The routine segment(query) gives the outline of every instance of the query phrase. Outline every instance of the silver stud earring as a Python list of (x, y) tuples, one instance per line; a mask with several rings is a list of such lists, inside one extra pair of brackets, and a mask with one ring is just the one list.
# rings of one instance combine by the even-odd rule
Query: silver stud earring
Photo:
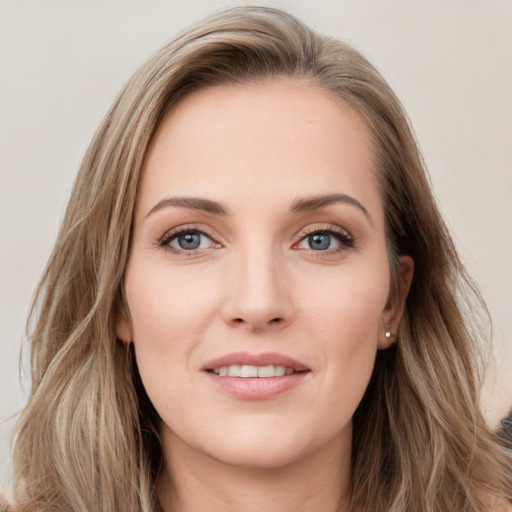
[(391, 330), (390, 332), (391, 327), (389, 324), (387, 327), (387, 331), (385, 333), (385, 337), (388, 339), (390, 339), (392, 336)]

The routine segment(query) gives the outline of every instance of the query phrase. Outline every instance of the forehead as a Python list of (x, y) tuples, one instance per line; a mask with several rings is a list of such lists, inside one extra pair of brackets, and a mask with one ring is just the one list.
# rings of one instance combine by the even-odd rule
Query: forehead
[(138, 203), (147, 212), (154, 202), (166, 194), (204, 197), (219, 200), (244, 201), (255, 195), (282, 203), (306, 195), (341, 193), (356, 195), (359, 200), (380, 205), (380, 198), (373, 173), (373, 151), (369, 131), (359, 114), (345, 101), (326, 90), (300, 81), (289, 79), (275, 79), (256, 84), (242, 85), (222, 85), (200, 90), (185, 97), (164, 116), (151, 142), (145, 157)]

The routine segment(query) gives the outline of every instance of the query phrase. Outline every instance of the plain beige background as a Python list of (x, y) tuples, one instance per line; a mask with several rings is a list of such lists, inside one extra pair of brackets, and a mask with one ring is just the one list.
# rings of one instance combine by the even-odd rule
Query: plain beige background
[[(483, 402), (489, 421), (495, 423), (512, 402), (512, 0), (317, 0), (275, 1), (258, 3), (286, 8), (320, 31), (342, 38), (356, 46), (378, 67), (396, 91), (409, 112), (428, 165), (436, 195), (452, 229), (462, 257), (485, 294), (494, 322), (495, 361), (491, 365)], [(0, 170), (0, 242), (0, 420), (0, 468), (8, 468), (7, 445), (15, 414), (23, 405), (29, 385), (25, 363), (19, 380), (18, 359), (30, 297), (51, 250), (79, 162), (94, 131), (125, 80), (156, 49), (189, 24), (222, 7), (244, 3), (198, 0), (0, 0), (0, 117), (1, 121)]]

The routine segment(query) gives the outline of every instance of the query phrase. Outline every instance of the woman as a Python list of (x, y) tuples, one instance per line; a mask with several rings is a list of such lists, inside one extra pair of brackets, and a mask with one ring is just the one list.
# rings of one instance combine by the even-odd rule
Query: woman
[(33, 391), (18, 426), (14, 451), (16, 508), (20, 510), (187, 511), (203, 510), (466, 511), (506, 510), (510, 501), (508, 456), (487, 427), (479, 408), (481, 362), (478, 356), (480, 330), (472, 319), (481, 300), (465, 273), (433, 199), (405, 113), (388, 85), (364, 58), (347, 45), (315, 33), (287, 13), (269, 8), (235, 8), (198, 24), (158, 52), (128, 83), (99, 129), (83, 161), (53, 254), (38, 289), (32, 344)]

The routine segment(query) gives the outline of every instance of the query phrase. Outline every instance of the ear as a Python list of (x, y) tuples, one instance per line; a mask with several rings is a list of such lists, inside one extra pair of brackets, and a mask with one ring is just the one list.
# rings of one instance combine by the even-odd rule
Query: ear
[(123, 307), (117, 306), (115, 312), (115, 321), (116, 335), (124, 344), (128, 345), (132, 342), (133, 338), (132, 332), (131, 325), (127, 317), (126, 313), (122, 311)]
[(407, 296), (412, 282), (414, 270), (414, 260), (409, 256), (403, 256), (399, 258), (399, 273), (400, 289), (397, 298), (387, 304), (382, 316), (382, 324), (380, 327), (378, 337), (378, 349), (382, 350), (390, 347), (396, 340), (396, 335), (403, 313)]

